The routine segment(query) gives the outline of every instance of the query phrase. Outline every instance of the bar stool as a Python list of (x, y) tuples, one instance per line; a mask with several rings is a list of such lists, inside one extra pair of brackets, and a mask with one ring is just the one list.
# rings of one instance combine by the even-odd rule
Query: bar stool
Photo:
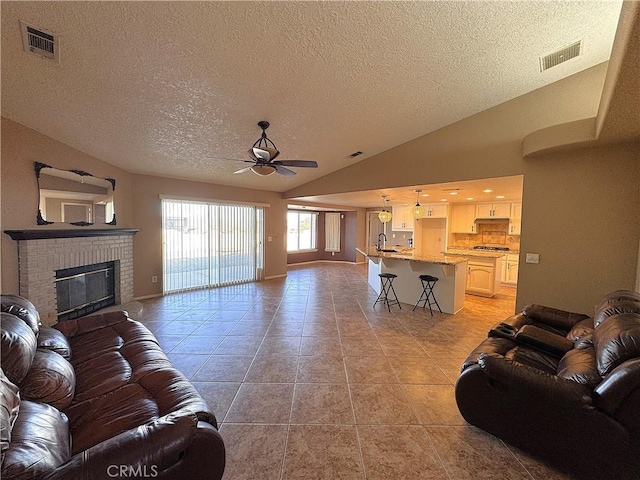
[[(381, 280), (381, 291), (376, 300), (373, 306), (374, 307), (380, 302), (387, 305), (389, 312), (391, 312), (390, 306), (397, 304), (401, 308), (400, 302), (399, 302), (396, 294), (392, 284), (397, 275), (389, 273), (380, 273), (379, 276)], [(388, 298), (392, 292), (394, 298)]]
[(436, 305), (441, 314), (442, 313), (441, 309), (434, 294), (433, 289), (435, 285), (438, 282), (439, 278), (429, 275), (420, 275), (419, 278), (422, 284), (423, 291), (418, 301), (414, 306), (413, 310), (415, 310), (421, 301), (424, 301), (423, 308), (425, 308), (428, 304), (430, 311), (432, 317), (433, 315), (432, 305)]

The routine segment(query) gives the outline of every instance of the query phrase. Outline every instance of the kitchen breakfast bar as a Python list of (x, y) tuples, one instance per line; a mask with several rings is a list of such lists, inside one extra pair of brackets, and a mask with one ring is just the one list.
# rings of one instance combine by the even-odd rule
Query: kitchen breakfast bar
[(397, 252), (365, 251), (358, 249), (356, 250), (368, 258), (368, 284), (379, 294), (381, 289), (380, 273), (389, 273), (397, 275), (392, 284), (400, 302), (413, 306), (418, 300), (422, 292), (422, 285), (418, 277), (425, 274), (437, 277), (439, 279), (433, 290), (443, 313), (454, 314), (463, 308), (465, 293), (467, 266), (467, 258), (459, 256), (443, 255), (423, 255), (405, 254)]

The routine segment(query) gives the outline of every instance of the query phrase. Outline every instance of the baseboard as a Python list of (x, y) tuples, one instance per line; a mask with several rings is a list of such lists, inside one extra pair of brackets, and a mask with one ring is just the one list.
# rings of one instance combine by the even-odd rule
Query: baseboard
[(264, 280), (268, 280), (280, 278), (287, 277), (287, 276), (286, 272), (285, 274), (274, 275), (270, 276), (266, 276), (264, 279)]
[(156, 294), (148, 295), (144, 296), (134, 297), (134, 301), (135, 299), (136, 301), (148, 299), (160, 297), (161, 297), (165, 295), (163, 293), (160, 293)]
[(356, 265), (358, 263), (349, 261), (329, 260), (312, 260), (314, 261), (303, 262), (288, 264), (287, 267), (291, 267), (299, 265), (306, 265), (320, 263), (336, 263)]

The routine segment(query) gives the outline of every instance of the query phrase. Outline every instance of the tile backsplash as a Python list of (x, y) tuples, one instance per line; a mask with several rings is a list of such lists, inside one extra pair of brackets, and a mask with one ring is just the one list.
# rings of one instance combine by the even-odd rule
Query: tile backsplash
[(456, 233), (452, 234), (452, 242), (448, 248), (461, 248), (468, 249), (478, 245), (499, 246), (503, 246), (507, 247), (511, 250), (516, 251), (520, 251), (520, 235), (508, 235), (509, 224), (507, 220), (506, 222), (486, 223), (477, 223), (478, 234)]

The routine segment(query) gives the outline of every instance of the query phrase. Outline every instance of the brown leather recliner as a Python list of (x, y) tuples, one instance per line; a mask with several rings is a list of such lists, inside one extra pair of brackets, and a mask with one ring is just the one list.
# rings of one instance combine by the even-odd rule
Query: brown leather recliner
[(189, 381), (172, 366), (153, 335), (141, 324), (128, 318), (126, 312), (115, 312), (61, 322), (50, 328), (40, 326), (38, 313), (31, 303), (21, 297), (1, 295), (2, 367), (0, 374), (0, 445), (2, 460), (0, 475), (1, 479), (103, 479), (129, 477), (176, 479), (221, 479), (225, 464), (225, 448), (213, 413)]
[(526, 451), (533, 453), (586, 478), (640, 479), (640, 311), (640, 294), (632, 291), (616, 291), (606, 296), (596, 309), (593, 317), (535, 305), (526, 306), (522, 313), (511, 317), (491, 329), (488, 337), (466, 359), (456, 385), (456, 399), (460, 412), (468, 422)]

